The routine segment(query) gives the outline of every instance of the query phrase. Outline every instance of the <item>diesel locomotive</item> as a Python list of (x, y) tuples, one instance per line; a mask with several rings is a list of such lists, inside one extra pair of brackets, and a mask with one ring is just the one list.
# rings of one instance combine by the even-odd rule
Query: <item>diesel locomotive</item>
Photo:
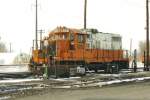
[(38, 74), (42, 74), (44, 70), (44, 69), (43, 65), (48, 67), (47, 68), (49, 75), (53, 75), (57, 74), (57, 76), (67, 76), (81, 74), (85, 74), (85, 72), (92, 71), (90, 70), (97, 72), (100, 70), (104, 71), (106, 73), (110, 73), (117, 72), (122, 69), (127, 69), (129, 66), (129, 60), (127, 56), (126, 52), (127, 51), (122, 49), (122, 38), (119, 34), (107, 33), (100, 32), (96, 29), (78, 29), (63, 27), (58, 27), (52, 31), (45, 37), (40, 41), (40, 48), (37, 50), (34, 49), (34, 45), (33, 48), (32, 53), (32, 57), (30, 61), (30, 68), (33, 73)]

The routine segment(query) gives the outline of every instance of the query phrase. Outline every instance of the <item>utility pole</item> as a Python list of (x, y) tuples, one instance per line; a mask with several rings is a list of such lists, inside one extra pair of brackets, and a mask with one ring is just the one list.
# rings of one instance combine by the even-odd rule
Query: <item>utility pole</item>
[(149, 0), (146, 0), (146, 47), (147, 51), (146, 49), (147, 53), (146, 52), (147, 56), (146, 54), (146, 61), (147, 59), (146, 64), (146, 71), (149, 71)]
[(32, 50), (34, 50), (34, 39), (33, 41), (33, 45)]
[(137, 72), (137, 50), (135, 48), (134, 52), (134, 56), (132, 64), (133, 72)]
[(37, 40), (38, 36), (37, 32), (38, 30), (38, 1), (36, 0), (36, 2), (35, 9), (36, 7), (35, 12), (35, 18), (36, 16), (35, 23), (35, 41), (36, 47), (35, 47), (37, 51), (38, 49), (38, 38)]
[(130, 40), (130, 59), (132, 55), (132, 37)]
[(38, 30), (40, 34), (40, 42), (42, 39), (42, 34), (46, 32), (45, 31), (41, 29), (42, 30)]
[(86, 22), (87, 10), (87, 0), (85, 0), (84, 3), (84, 29), (86, 29)]
[(12, 47), (10, 42), (10, 54), (12, 51), (12, 49), (11, 51)]
[(40, 34), (40, 50), (42, 47), (42, 34), (46, 32), (45, 31), (41, 29), (42, 30), (38, 30)]
[(146, 59), (145, 61), (146, 55), (144, 50), (144, 71), (146, 71)]

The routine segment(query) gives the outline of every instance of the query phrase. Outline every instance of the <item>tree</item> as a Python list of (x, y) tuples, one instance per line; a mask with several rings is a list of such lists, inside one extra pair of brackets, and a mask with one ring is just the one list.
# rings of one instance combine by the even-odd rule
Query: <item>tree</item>
[(7, 50), (6, 45), (2, 42), (0, 42), (0, 52), (7, 52)]
[(30, 57), (28, 54), (25, 53), (21, 53), (17, 55), (14, 59), (13, 63), (16, 64), (22, 64), (29, 63)]
[(146, 50), (146, 42), (144, 41), (140, 41), (139, 44), (139, 54), (142, 55), (143, 55), (145, 50)]

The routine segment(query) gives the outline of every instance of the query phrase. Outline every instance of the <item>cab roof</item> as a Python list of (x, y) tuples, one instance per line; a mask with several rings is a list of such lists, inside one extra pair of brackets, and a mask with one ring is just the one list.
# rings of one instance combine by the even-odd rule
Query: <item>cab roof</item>
[(68, 33), (73, 32), (71, 33), (82, 34), (87, 34), (79, 29), (72, 28), (68, 28), (64, 26), (63, 27), (59, 26), (61, 27), (57, 27), (48, 34), (50, 35), (55, 34)]

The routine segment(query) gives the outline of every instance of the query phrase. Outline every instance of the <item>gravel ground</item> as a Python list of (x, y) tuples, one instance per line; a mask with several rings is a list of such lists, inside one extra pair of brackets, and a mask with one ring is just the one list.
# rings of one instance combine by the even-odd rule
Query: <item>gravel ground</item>
[(141, 83), (126, 85), (113, 86), (109, 87), (99, 88), (90, 88), (74, 90), (62, 89), (50, 89), (47, 93), (36, 95), (26, 97), (15, 99), (16, 100), (150, 100), (150, 95), (149, 97), (150, 89), (150, 82), (141, 82)]
[[(61, 100), (145, 100), (150, 99), (149, 97), (148, 99), (148, 94), (150, 91), (150, 73), (148, 72), (140, 72), (140, 73), (118, 74), (93, 74), (82, 77), (63, 78), (55, 79), (44, 80), (24, 82), (10, 83), (6, 81), (6, 83), (0, 81), (0, 91), (1, 89), (0, 96), (0, 100), (5, 100), (1, 98), (10, 98), (10, 100)], [(147, 79), (143, 80), (145, 76), (146, 78)], [(141, 98), (141, 94), (142, 96), (144, 98)], [(128, 81), (131, 80), (133, 81)]]

